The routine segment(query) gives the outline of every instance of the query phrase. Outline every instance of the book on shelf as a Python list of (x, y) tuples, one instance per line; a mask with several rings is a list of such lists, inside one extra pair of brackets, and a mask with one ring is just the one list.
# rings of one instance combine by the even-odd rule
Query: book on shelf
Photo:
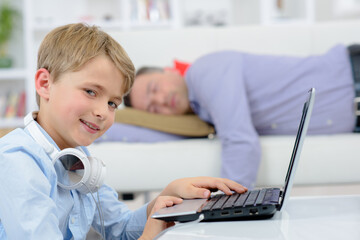
[(16, 116), (16, 111), (18, 99), (18, 94), (15, 92), (10, 92), (8, 96), (5, 112), (5, 118), (12, 118)]
[(10, 91), (10, 92), (0, 95), (0, 118), (8, 118), (23, 117), (25, 114), (25, 110), (26, 98), (25, 91), (17, 92), (19, 91)]
[(171, 19), (171, 15), (170, 6), (169, 0), (139, 0), (135, 1), (131, 1), (132, 5), (131, 8), (131, 12), (132, 18), (134, 21), (143, 22), (156, 22), (167, 21)]
[(0, 95), (0, 118), (3, 118), (4, 116), (5, 111), (7, 103), (7, 96), (5, 95)]
[(23, 91), (20, 93), (19, 100), (17, 105), (17, 109), (16, 116), (19, 117), (24, 117), (26, 112), (26, 95), (25, 91)]

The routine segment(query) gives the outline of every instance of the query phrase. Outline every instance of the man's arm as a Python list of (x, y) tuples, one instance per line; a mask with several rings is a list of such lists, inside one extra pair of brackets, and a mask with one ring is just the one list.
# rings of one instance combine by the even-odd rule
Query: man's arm
[(218, 136), (222, 143), (222, 176), (240, 183), (247, 187), (252, 188), (255, 183), (259, 166), (261, 153), (259, 138), (252, 121), (251, 116), (250, 105), (247, 96), (247, 88), (244, 77), (243, 68), (243, 59), (241, 54), (237, 52), (221, 52), (208, 55), (195, 62), (189, 69), (186, 76), (189, 92), (189, 98), (191, 102), (195, 102), (198, 108), (193, 110), (198, 114), (200, 118), (214, 124)]
[[(238, 82), (237, 81), (236, 88), (227, 88), (223, 87), (219, 92), (219, 96), (214, 100), (209, 112), (213, 119), (217, 134), (221, 141), (222, 147), (222, 168), (221, 173), (222, 177), (226, 177), (242, 184), (250, 189), (254, 187), (261, 157), (261, 150), (258, 135), (252, 123), (250, 108), (247, 98), (245, 86)], [(224, 76), (228, 78), (232, 76)]]

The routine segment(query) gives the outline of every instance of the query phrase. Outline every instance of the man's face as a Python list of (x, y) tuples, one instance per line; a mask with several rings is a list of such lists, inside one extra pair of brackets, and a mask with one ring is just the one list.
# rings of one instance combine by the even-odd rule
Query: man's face
[(144, 74), (137, 76), (130, 94), (132, 106), (135, 108), (153, 113), (172, 115), (180, 115), (189, 112), (190, 108), (188, 97), (188, 90), (184, 78), (180, 76), (177, 72), (167, 71), (162, 72), (156, 72)]

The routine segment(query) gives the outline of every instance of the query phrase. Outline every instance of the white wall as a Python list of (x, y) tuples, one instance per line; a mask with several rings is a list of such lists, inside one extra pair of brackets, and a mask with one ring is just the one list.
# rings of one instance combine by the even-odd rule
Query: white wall
[(150, 31), (139, 31), (125, 32), (113, 31), (109, 33), (122, 44), (137, 67), (145, 65), (160, 66), (167, 66), (171, 65), (174, 59), (192, 62), (199, 57), (207, 53), (220, 50), (226, 50), (230, 49), (263, 54), (288, 54), (301, 56), (305, 56), (311, 54), (319, 54), (326, 51), (335, 44), (340, 43), (348, 45), (354, 43), (360, 42), (360, 25), (360, 21), (348, 21), (320, 23), (311, 25), (301, 25), (255, 26), (238, 27), (216, 28), (191, 28), (168, 31), (164, 30)]

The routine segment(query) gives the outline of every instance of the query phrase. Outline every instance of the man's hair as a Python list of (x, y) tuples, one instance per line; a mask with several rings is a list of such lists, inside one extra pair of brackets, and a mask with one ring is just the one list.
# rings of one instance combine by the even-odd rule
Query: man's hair
[[(92, 59), (101, 55), (105, 55), (109, 57), (119, 71), (123, 74), (124, 78), (123, 89), (125, 95), (129, 91), (133, 83), (135, 70), (134, 65), (125, 51), (118, 42), (117, 42), (109, 35), (95, 26), (91, 26), (81, 23), (71, 24), (61, 26), (56, 28), (46, 35), (40, 46), (38, 53), (37, 69), (44, 68), (48, 70), (55, 83), (61, 74), (72, 71), (73, 72), (78, 71), (88, 62)], [(38, 107), (40, 104), (40, 98), (37, 93), (36, 95)]]
[[(135, 78), (141, 75), (157, 72), (162, 72), (164, 71), (163, 68), (157, 67), (141, 67), (136, 71)], [(130, 93), (128, 93), (128, 94), (124, 96), (123, 101), (125, 106), (130, 107), (132, 106), (131, 101)]]

